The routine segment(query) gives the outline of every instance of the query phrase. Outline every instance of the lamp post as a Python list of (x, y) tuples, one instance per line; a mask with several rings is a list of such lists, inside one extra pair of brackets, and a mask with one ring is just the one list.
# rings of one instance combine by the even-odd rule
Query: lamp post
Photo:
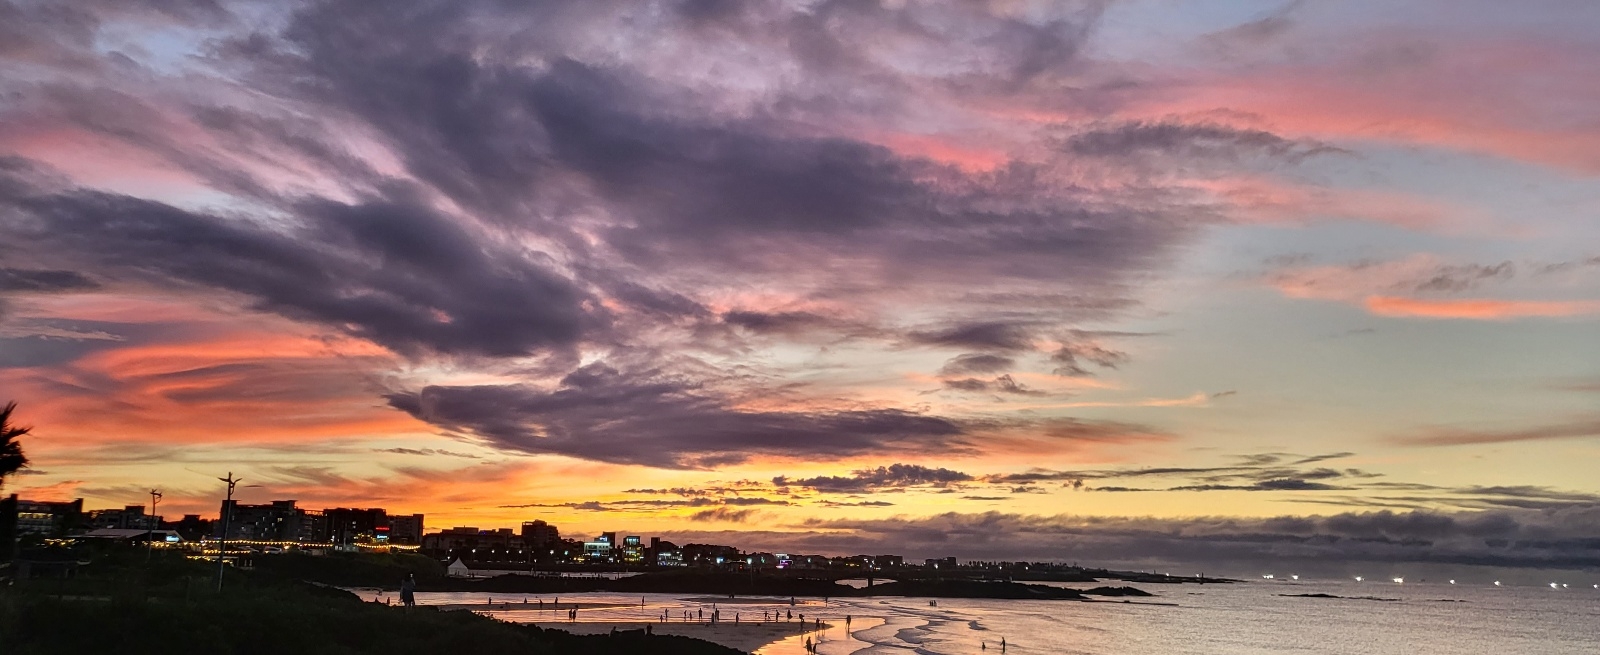
[(151, 497), (151, 509), (150, 514), (147, 518), (147, 564), (150, 560), (153, 552), (153, 530), (157, 522), (156, 507), (163, 494), (157, 490), (152, 489), (149, 493)]
[(226, 537), (229, 527), (229, 519), (231, 515), (232, 497), (236, 484), (242, 480), (233, 478), (231, 471), (226, 478), (217, 478), (227, 484), (227, 495), (221, 512), (222, 528), (219, 534), (218, 547), (218, 566), (216, 578), (216, 589), (219, 594), (222, 589), (224, 562), (226, 547)]

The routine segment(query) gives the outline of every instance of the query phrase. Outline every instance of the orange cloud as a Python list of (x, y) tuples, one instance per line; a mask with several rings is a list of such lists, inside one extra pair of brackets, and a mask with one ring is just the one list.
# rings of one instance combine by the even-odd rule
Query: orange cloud
[(1584, 315), (1600, 313), (1600, 301), (1529, 301), (1480, 299), (1434, 300), (1376, 295), (1365, 298), (1364, 307), (1373, 314), (1390, 317), (1454, 319), (1499, 320), (1527, 317), (1559, 317)]
[(76, 447), (88, 443), (190, 443), (307, 441), (345, 436), (367, 436), (428, 431), (410, 417), (382, 406), (376, 373), (391, 366), (387, 353), (367, 343), (348, 339), (326, 340), (310, 336), (240, 331), (201, 336), (192, 342), (137, 345), (88, 354), (60, 368), (0, 370), (0, 378), (41, 428), (37, 447), (46, 450), (66, 436)]

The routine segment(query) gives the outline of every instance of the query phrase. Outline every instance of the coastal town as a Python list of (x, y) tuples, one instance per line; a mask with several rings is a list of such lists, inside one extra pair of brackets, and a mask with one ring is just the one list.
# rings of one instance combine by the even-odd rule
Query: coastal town
[(420, 554), (445, 564), (449, 577), (471, 578), (572, 569), (631, 571), (690, 569), (728, 571), (831, 571), (869, 573), (917, 568), (950, 571), (960, 568), (1046, 572), (1062, 566), (1047, 562), (971, 561), (960, 563), (952, 556), (909, 562), (902, 555), (880, 554), (835, 555), (775, 553), (729, 545), (693, 543), (680, 545), (663, 539), (608, 531), (583, 540), (563, 536), (558, 526), (542, 520), (523, 521), (518, 528), (459, 526), (428, 532), (423, 514), (394, 513), (384, 508), (303, 508), (293, 499), (254, 505), (225, 500), (214, 518), (189, 513), (174, 521), (148, 511), (142, 504), (102, 509), (85, 509), (83, 500), (51, 501), (20, 499), (15, 494), (0, 500), (0, 544), (16, 544), (22, 561), (30, 548), (100, 542), (178, 550), (199, 557), (248, 562), (256, 557), (290, 553), (310, 554), (399, 552)]

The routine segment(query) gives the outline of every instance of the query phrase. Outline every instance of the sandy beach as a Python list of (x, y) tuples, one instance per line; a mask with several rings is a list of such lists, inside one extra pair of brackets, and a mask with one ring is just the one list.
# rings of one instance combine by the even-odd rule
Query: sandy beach
[[(807, 623), (808, 628), (802, 628), (798, 622), (788, 623), (760, 623), (746, 622), (736, 625), (726, 620), (714, 626), (708, 623), (650, 623), (654, 634), (692, 637), (747, 652), (751, 652), (768, 644), (791, 636), (819, 630), (812, 623)], [(605, 634), (612, 631), (643, 630), (646, 622), (537, 622), (537, 626), (548, 629), (561, 630), (580, 635)], [(821, 629), (825, 630), (832, 626), (824, 622)]]

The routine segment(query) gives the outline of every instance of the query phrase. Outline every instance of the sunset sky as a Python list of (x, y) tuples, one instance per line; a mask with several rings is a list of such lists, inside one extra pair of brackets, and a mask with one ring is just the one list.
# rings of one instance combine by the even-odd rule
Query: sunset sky
[(32, 468), (6, 482), (5, 493), (120, 508), (163, 490), (162, 514), (216, 513), (226, 472), (242, 477), (241, 499), (427, 513), (428, 528), (513, 526), (538, 517), (580, 538), (604, 530), (806, 551), (1049, 558), (1311, 556), (1333, 539), (1347, 556), (1526, 566), (1600, 566), (1600, 138), (1600, 2), (1415, 1), (578, 1), (444, 0), (430, 3), (0, 0), (0, 401), (16, 400)]

